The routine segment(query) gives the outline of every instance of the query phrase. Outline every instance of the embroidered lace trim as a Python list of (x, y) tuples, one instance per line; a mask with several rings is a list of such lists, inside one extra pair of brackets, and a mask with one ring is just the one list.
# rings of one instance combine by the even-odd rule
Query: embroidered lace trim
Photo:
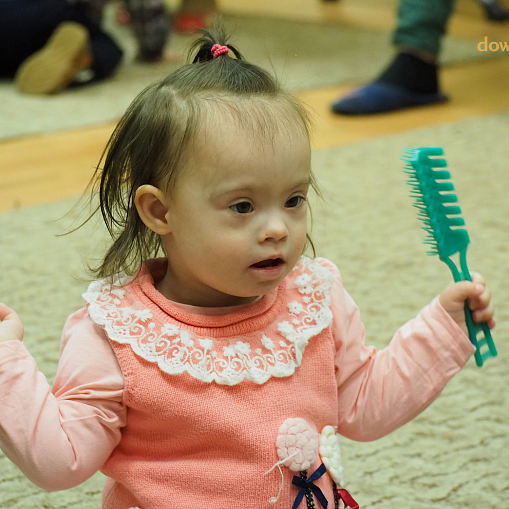
[(332, 317), (330, 307), (333, 276), (329, 270), (310, 258), (303, 257), (288, 276), (287, 290), (289, 298), (287, 319), (279, 322), (263, 332), (259, 331), (239, 337), (224, 339), (214, 339), (197, 335), (170, 318), (165, 322), (158, 321), (149, 308), (137, 308), (126, 300), (126, 284), (131, 278), (124, 276), (93, 282), (83, 296), (88, 305), (89, 314), (93, 321), (104, 328), (110, 339), (121, 344), (129, 344), (135, 353), (147, 361), (157, 363), (161, 370), (169, 374), (180, 374), (184, 372), (201, 381), (229, 385), (235, 385), (246, 379), (261, 385), (271, 377), (286, 377), (292, 375), (301, 362), (303, 353), (310, 338), (317, 335), (330, 324)]

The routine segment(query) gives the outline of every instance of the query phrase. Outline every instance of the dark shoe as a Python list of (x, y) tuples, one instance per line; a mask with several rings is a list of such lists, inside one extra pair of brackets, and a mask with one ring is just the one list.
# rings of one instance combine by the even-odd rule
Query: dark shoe
[(15, 80), (16, 87), (20, 92), (30, 94), (49, 94), (58, 92), (71, 83), (78, 72), (90, 66), (92, 58), (89, 48), (89, 38), (87, 29), (83, 25), (73, 22), (64, 22), (58, 26), (44, 47), (32, 55), (23, 62), (16, 73)]
[(448, 100), (448, 97), (440, 93), (434, 94), (423, 94), (411, 92), (406, 89), (387, 83), (378, 81), (354, 90), (344, 97), (332, 104), (332, 111), (339, 114), (352, 115), (359, 115), (379, 113), (393, 111), (409, 107), (426, 105), (444, 102)]

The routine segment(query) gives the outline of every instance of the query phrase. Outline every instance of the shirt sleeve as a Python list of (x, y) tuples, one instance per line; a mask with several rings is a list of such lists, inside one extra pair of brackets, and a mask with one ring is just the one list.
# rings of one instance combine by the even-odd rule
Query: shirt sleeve
[(123, 401), (124, 380), (119, 365), (104, 333), (89, 317), (86, 309), (82, 309), (68, 318), (62, 335), (61, 354), (57, 373), (52, 390), (43, 374), (39, 372), (35, 361), (21, 341), (12, 341), (0, 344), (0, 445), (3, 451), (33, 483), (48, 491), (68, 489), (82, 483), (100, 469), (120, 440), (121, 428), (125, 425), (126, 411)]
[(331, 298), (331, 308), (333, 315), (332, 331), (336, 346), (336, 357), (335, 361), (338, 396), (339, 419), (338, 432), (351, 439), (359, 441), (369, 441), (379, 439), (411, 420), (428, 407), (438, 396), (450, 379), (462, 369), (475, 350), (469, 339), (443, 308), (437, 297), (415, 317), (398, 330), (387, 347), (379, 351), (365, 345), (365, 332), (358, 307), (343, 288), (339, 272), (332, 262), (327, 262), (335, 278)]

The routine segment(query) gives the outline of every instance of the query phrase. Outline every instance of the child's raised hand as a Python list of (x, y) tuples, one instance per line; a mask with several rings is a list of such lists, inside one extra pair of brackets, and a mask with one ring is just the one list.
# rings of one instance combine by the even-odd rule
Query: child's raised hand
[(488, 327), (491, 329), (495, 326), (495, 322), (493, 318), (494, 312), (494, 306), (491, 300), (491, 292), (486, 286), (483, 278), (479, 273), (471, 272), (472, 281), (462, 281), (454, 284), (445, 289), (439, 297), (440, 304), (468, 336), (468, 330), (466, 324), (464, 310), (465, 300), (468, 300), (468, 306), (472, 313), (473, 320), (478, 323), (487, 322)]
[(0, 343), (1, 343), (13, 340), (17, 340), (21, 341), (23, 337), (24, 329), (21, 321), (17, 313), (0, 302)]

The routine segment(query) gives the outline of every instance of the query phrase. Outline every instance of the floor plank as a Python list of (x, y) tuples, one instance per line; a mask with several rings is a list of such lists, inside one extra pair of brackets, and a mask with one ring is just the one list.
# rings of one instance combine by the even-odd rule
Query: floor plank
[(0, 142), (0, 166), (2, 174), (2, 185), (0, 189), (0, 212), (17, 208), (49, 203), (82, 194), (86, 187), (97, 165), (102, 152), (113, 129), (113, 124), (91, 127)]

